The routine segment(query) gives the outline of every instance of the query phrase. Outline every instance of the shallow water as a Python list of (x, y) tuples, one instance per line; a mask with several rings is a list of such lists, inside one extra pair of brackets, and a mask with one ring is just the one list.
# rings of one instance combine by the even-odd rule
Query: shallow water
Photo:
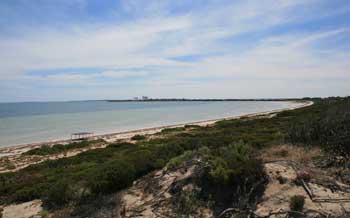
[(86, 131), (93, 132), (97, 134), (110, 133), (144, 128), (161, 126), (228, 117), (251, 113), (261, 112), (286, 108), (297, 104), (292, 102), (258, 102), (254, 101), (250, 102), (245, 101), (219, 102), (120, 102), (95, 101), (78, 101), (74, 102), (54, 102), (32, 103), (0, 103), (0, 147), (5, 146), (69, 138), (71, 133), (75, 132)]

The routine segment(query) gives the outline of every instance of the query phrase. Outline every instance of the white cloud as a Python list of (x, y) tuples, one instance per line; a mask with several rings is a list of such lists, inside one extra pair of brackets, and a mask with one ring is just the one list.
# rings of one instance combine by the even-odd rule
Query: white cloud
[(350, 79), (350, 76), (346, 69), (350, 68), (350, 63), (345, 57), (350, 57), (350, 53), (341, 53), (337, 51), (328, 51), (326, 57), (330, 57), (325, 60), (321, 50), (312, 48), (313, 44), (321, 41), (326, 38), (330, 38), (340, 34), (349, 34), (349, 29), (338, 29), (325, 32), (310, 34), (302, 34), (298, 36), (293, 36), (289, 35), (282, 37), (274, 37), (268, 38), (260, 43), (254, 48), (237, 56), (229, 54), (221, 56), (207, 58), (199, 63), (195, 63), (188, 71), (187, 76), (206, 77), (204, 76), (240, 78), (242, 77), (249, 78), (300, 78), (304, 79), (313, 78), (331, 78), (338, 77)]
[(105, 27), (90, 27), (69, 32), (46, 32), (23, 39), (6, 39), (0, 40), (0, 58), (2, 61), (0, 68), (9, 70), (0, 72), (8, 74), (12, 70), (18, 72), (18, 69), (23, 70), (49, 69), (83, 67), (133, 67), (159, 64), (159, 65), (172, 63), (165, 59), (161, 59), (144, 54), (141, 50), (158, 40), (158, 34), (167, 31), (173, 31), (185, 28), (191, 23), (185, 18), (182, 17), (174, 19), (150, 20), (118, 26), (113, 25)]
[[(139, 5), (139, 1), (122, 1), (125, 11), (140, 14), (138, 19), (121, 23), (89, 24), (71, 26), (64, 29), (33, 29), (21, 37), (14, 38), (0, 37), (0, 86), (6, 87), (6, 93), (11, 91), (11, 84), (15, 84), (13, 90), (20, 86), (35, 90), (35, 83), (45, 83), (54, 86), (65, 85), (98, 86), (91, 98), (104, 98), (108, 90), (120, 91), (123, 77), (142, 77), (143, 81), (135, 80), (128, 81), (129, 85), (138, 84), (137, 90), (156, 94), (155, 90), (165, 89), (161, 93), (165, 95), (176, 93), (177, 87), (183, 87), (184, 93), (193, 97), (210, 91), (217, 93), (232, 92), (248, 84), (241, 85), (236, 81), (251, 80), (251, 85), (263, 91), (265, 89), (258, 84), (262, 77), (271, 82), (275, 90), (281, 88), (274, 82), (278, 80), (299, 79), (349, 78), (347, 71), (350, 66), (348, 60), (350, 56), (349, 52), (336, 49), (322, 48), (316, 46), (339, 35), (349, 37), (349, 26), (317, 31), (289, 31), (283, 34), (271, 32), (270, 29), (293, 23), (297, 24), (314, 19), (321, 19), (324, 11), (328, 17), (345, 11), (343, 10), (325, 11), (320, 1), (312, 0), (241, 0), (234, 3), (221, 5), (216, 2), (201, 6), (198, 10), (190, 10), (184, 14), (173, 14), (168, 10), (173, 1), (165, 1), (160, 4), (158, 0)], [(76, 72), (43, 76), (25, 74), (29, 71), (41, 71), (65, 68), (77, 69), (82, 68), (93, 68), (110, 69), (103, 72), (90, 73)], [(243, 41), (235, 38), (250, 34), (261, 34), (258, 39), (250, 39), (250, 47), (241, 50), (239, 46)], [(178, 61), (172, 57), (204, 55), (200, 60), (184, 62)], [(289, 92), (281, 87), (282, 92), (287, 96)], [(109, 87), (102, 91), (103, 84)], [(238, 44), (238, 49), (231, 45)], [(197, 93), (198, 88), (204, 91)], [(81, 8), (85, 7), (82, 0)], [(101, 77), (109, 78), (104, 81)]]
[(109, 71), (105, 71), (100, 74), (102, 76), (110, 78), (117, 78), (122, 79), (128, 77), (141, 77), (149, 75), (149, 73), (145, 71), (119, 71), (107, 70)]

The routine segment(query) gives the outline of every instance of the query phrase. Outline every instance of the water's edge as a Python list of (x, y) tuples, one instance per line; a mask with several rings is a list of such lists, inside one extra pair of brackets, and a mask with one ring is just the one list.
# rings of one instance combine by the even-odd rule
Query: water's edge
[[(284, 111), (296, 109), (309, 106), (314, 103), (311, 101), (305, 101), (301, 102), (292, 102), (296, 104), (289, 107), (284, 108), (280, 109), (266, 111), (253, 113), (248, 113), (235, 116), (226, 117), (214, 119), (204, 120), (167, 125), (157, 126), (145, 128), (135, 129), (131, 129), (126, 131), (122, 131), (100, 134), (94, 135), (93, 138), (101, 138), (106, 139), (113, 137), (117, 137), (121, 139), (128, 138), (132, 137), (133, 135), (142, 134), (153, 134), (159, 132), (163, 129), (168, 128), (172, 128), (181, 127), (187, 125), (199, 125), (204, 126), (213, 124), (216, 122), (224, 120), (238, 119), (244, 117), (252, 117), (264, 115), (272, 114)], [(10, 150), (18, 149), (22, 149), (26, 148), (29, 149), (40, 146), (44, 144), (50, 145), (60, 143), (66, 143), (71, 141), (71, 139), (64, 138), (60, 138), (53, 140), (36, 142), (16, 145), (11, 145), (0, 147), (0, 152), (7, 152)]]

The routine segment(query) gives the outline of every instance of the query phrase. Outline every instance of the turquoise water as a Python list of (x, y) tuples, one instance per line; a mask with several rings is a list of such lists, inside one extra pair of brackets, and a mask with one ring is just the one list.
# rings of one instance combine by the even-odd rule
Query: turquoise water
[(118, 102), (96, 101), (83, 101), (81, 102), (55, 102), (33, 103), (0, 103), (0, 147), (52, 140), (69, 138), (71, 133), (75, 132), (86, 131), (103, 134), (152, 127), (221, 118), (251, 113), (267, 111), (285, 108), (296, 105), (292, 102), (248, 102), (244, 101), (240, 102), (235, 101), (233, 102)]

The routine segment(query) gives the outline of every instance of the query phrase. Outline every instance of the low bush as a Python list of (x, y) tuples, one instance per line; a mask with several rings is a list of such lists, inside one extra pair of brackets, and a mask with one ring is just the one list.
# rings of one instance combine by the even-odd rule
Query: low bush
[(78, 142), (74, 142), (64, 145), (60, 144), (56, 144), (52, 146), (46, 145), (42, 145), (42, 146), (38, 148), (32, 149), (22, 154), (25, 155), (42, 155), (40, 156), (46, 155), (50, 155), (60, 153), (62, 153), (71, 149), (83, 148), (89, 146), (93, 144), (100, 143), (104, 142), (104, 140), (100, 139), (96, 140), (89, 141), (85, 140)]
[(147, 138), (143, 135), (134, 135), (134, 136), (130, 138), (133, 140), (143, 140)]
[(185, 127), (176, 127), (172, 128), (165, 128), (161, 130), (161, 133), (169, 133), (181, 131), (185, 130)]
[(20, 202), (31, 201), (32, 199), (39, 198), (40, 196), (38, 190), (37, 190), (34, 188), (24, 187), (26, 188), (24, 188), (20, 190), (16, 191), (15, 195), (13, 195), (13, 198), (15, 202)]
[(301, 212), (303, 210), (305, 202), (305, 197), (301, 195), (295, 195), (291, 197), (290, 202), (290, 210), (293, 211)]
[(174, 202), (177, 214), (188, 215), (195, 213), (196, 209), (199, 207), (201, 202), (198, 199), (194, 192), (185, 191), (181, 191), (176, 198), (176, 201)]
[(44, 204), (50, 208), (59, 207), (69, 202), (73, 197), (73, 191), (70, 186), (69, 182), (65, 180), (61, 180), (57, 182), (47, 190), (44, 199)]
[(199, 128), (202, 126), (192, 124), (188, 124), (183, 127), (186, 129), (191, 129), (195, 128)]
[(115, 160), (103, 164), (103, 165), (93, 170), (90, 176), (90, 180), (88, 186), (91, 190), (91, 192), (95, 194), (106, 193), (111, 193), (122, 189), (130, 185), (134, 181), (135, 177), (136, 171), (132, 164), (124, 161), (119, 160)]
[(337, 159), (341, 158), (344, 162), (350, 162), (350, 98), (336, 100), (332, 99), (323, 101), (314, 106), (313, 113), (307, 113), (294, 120), (288, 131), (288, 141), (294, 144), (297, 144), (321, 146), (333, 159)]
[(237, 143), (233, 143), (225, 147), (210, 150), (209, 154), (205, 154), (208, 166), (204, 168), (204, 172), (202, 176), (199, 180), (199, 184), (202, 188), (202, 197), (208, 200), (213, 200), (217, 207), (221, 207), (223, 208), (230, 205), (232, 206), (232, 202), (238, 207), (246, 206), (251, 203), (254, 204), (257, 196), (261, 196), (266, 179), (261, 162), (254, 158), (251, 147), (243, 142), (239, 142)]
[(191, 159), (194, 156), (194, 152), (192, 151), (187, 151), (185, 152), (181, 155), (173, 158), (168, 162), (167, 167), (170, 169), (174, 169), (179, 166), (184, 162)]

